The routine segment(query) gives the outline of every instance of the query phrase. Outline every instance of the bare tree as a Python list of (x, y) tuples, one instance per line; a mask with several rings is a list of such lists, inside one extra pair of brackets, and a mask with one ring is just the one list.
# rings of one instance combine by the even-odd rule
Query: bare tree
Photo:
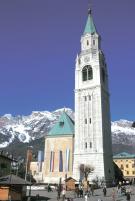
[(80, 164), (79, 169), (82, 174), (87, 182), (89, 174), (93, 172), (94, 171), (94, 167), (90, 165), (86, 164)]

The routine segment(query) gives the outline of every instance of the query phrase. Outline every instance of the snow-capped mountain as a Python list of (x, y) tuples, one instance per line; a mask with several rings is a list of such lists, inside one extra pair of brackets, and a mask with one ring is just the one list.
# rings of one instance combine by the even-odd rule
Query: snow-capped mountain
[(121, 120), (113, 122), (112, 123), (111, 129), (112, 131), (112, 138), (113, 144), (118, 144), (131, 145), (135, 145), (135, 128), (131, 126), (133, 125), (133, 122), (132, 121), (124, 120), (121, 119)]
[[(10, 114), (4, 114), (6, 115), (0, 117), (0, 147), (1, 149), (5, 147), (7, 147), (16, 141), (22, 143), (26, 143), (40, 139), (44, 137), (58, 120), (59, 117), (63, 111), (64, 109), (73, 120), (74, 118), (74, 113), (71, 109), (67, 108), (61, 108), (63, 109), (59, 109), (52, 112), (46, 111), (33, 111), (30, 115), (26, 116), (16, 116), (14, 117)], [(113, 145), (123, 145), (130, 146), (130, 147), (135, 145), (135, 128), (133, 127), (132, 126), (133, 122), (125, 120), (120, 120), (118, 121), (112, 122), (112, 139)]]
[(38, 139), (46, 135), (48, 132), (56, 122), (63, 111), (64, 109), (67, 113), (67, 114), (71, 116), (72, 119), (74, 115), (74, 114), (72, 110), (68, 108), (61, 108), (63, 109), (59, 109), (53, 112), (45, 111), (33, 111), (30, 115), (26, 116), (18, 116), (14, 117), (10, 114), (5, 114), (4, 116), (0, 117), (0, 148), (2, 148), (6, 147), (10, 144), (16, 140), (25, 143), (31, 142), (30, 141)]

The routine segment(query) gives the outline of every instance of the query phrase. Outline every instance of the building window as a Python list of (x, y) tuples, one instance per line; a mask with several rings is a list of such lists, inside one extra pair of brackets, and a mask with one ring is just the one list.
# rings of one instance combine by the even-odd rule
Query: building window
[(65, 172), (68, 172), (70, 168), (70, 149), (68, 147), (66, 150), (66, 157), (65, 168)]
[(89, 97), (89, 101), (91, 101), (91, 96), (89, 94), (88, 99)]
[(95, 40), (93, 40), (93, 45), (95, 45)]
[(135, 164), (132, 164), (132, 168), (135, 168)]
[(87, 46), (89, 46), (89, 41), (87, 39)]
[(84, 95), (84, 100), (87, 101), (87, 97), (85, 96)]
[(92, 148), (92, 142), (90, 142), (90, 148)]
[(122, 164), (120, 168), (122, 171), (124, 168)]
[(7, 168), (7, 164), (5, 163), (1, 163), (0, 165), (1, 169), (6, 169)]
[(127, 171), (127, 175), (129, 175), (129, 171)]
[(79, 64), (81, 64), (81, 59), (79, 58), (78, 62), (79, 60)]
[(54, 151), (51, 151), (50, 156), (50, 172), (53, 172), (54, 170)]
[(87, 142), (85, 142), (85, 147), (87, 150)]
[(87, 124), (87, 119), (85, 119), (85, 124)]
[(89, 122), (91, 125), (91, 119), (90, 117)]
[(89, 65), (88, 65), (84, 67), (82, 71), (82, 80), (85, 81), (93, 79), (93, 71), (91, 66)]
[(128, 164), (126, 164), (126, 168), (130, 167), (128, 165)]
[(34, 170), (33, 175), (36, 175), (36, 171), (35, 172)]
[(59, 151), (59, 172), (63, 172), (63, 156), (62, 151)]

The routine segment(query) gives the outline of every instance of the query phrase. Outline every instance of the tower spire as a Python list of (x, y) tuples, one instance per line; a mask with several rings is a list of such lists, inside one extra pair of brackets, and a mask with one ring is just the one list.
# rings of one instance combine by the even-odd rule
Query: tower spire
[(91, 5), (89, 5), (88, 12), (88, 16), (85, 28), (84, 33), (84, 34), (89, 33), (91, 34), (96, 33), (96, 28), (94, 22), (93, 23), (92, 12)]

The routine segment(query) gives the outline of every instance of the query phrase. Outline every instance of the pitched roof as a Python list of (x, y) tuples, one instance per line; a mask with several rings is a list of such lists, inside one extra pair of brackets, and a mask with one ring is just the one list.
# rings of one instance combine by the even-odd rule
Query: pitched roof
[(91, 34), (96, 33), (96, 27), (95, 27), (91, 13), (91, 10), (88, 14), (88, 16), (85, 28), (84, 33), (84, 34), (89, 33)]
[(8, 175), (6, 176), (0, 177), (0, 185), (12, 185), (10, 184), (19, 185), (28, 185), (31, 183), (27, 181), (26, 181), (23, 179), (15, 175), (11, 174), (12, 175)]
[(0, 158), (3, 158), (9, 161), (13, 161), (15, 159), (10, 158), (7, 156), (0, 154)]
[(67, 182), (71, 180), (75, 181), (76, 183), (76, 180), (74, 178), (70, 177), (67, 178), (63, 181)]
[(126, 152), (122, 152), (113, 156), (113, 159), (124, 159), (131, 158), (135, 158), (135, 155), (134, 154), (130, 154)]
[(48, 134), (48, 136), (52, 136), (67, 135), (73, 135), (74, 133), (74, 121), (69, 117), (65, 111), (64, 111), (60, 117), (58, 121), (50, 131)]

